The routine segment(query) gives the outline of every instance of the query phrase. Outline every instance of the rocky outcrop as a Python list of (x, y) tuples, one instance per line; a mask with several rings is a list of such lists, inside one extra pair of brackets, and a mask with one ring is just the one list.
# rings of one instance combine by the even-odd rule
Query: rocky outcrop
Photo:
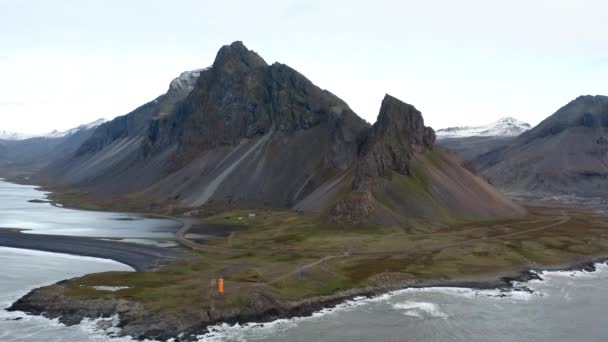
[(328, 216), (332, 222), (342, 224), (359, 224), (369, 219), (369, 218), (377, 208), (374, 198), (369, 190), (365, 190), (361, 191), (357, 191), (353, 192), (341, 199), (329, 209)]
[(382, 103), (378, 118), (361, 148), (362, 159), (356, 167), (353, 189), (361, 189), (366, 183), (373, 182), (379, 178), (390, 178), (394, 172), (404, 175), (411, 175), (411, 158), (415, 152), (423, 153), (433, 148), (435, 140), (435, 134), (432, 128), (424, 126), (424, 121), (420, 112), (413, 106), (405, 103), (387, 94)]
[(424, 121), (420, 112), (413, 107), (387, 94), (383, 101), (377, 121), (369, 131), (360, 146), (360, 158), (354, 166), (352, 183), (337, 193), (338, 198), (327, 213), (331, 221), (341, 224), (375, 224), (386, 225), (412, 223), (420, 220), (440, 222), (450, 219), (454, 216), (521, 216), (525, 211), (500, 194), (476, 175), (464, 160), (435, 145), (436, 136), (432, 128), (424, 126)]
[(329, 211), (329, 217), (333, 222), (345, 224), (357, 224), (367, 221), (380, 204), (374, 198), (372, 191), (383, 186), (392, 179), (395, 173), (403, 176), (412, 177), (412, 159), (415, 153), (423, 153), (432, 149), (435, 141), (435, 134), (432, 128), (424, 126), (424, 121), (420, 112), (413, 106), (405, 103), (387, 94), (382, 102), (377, 121), (370, 129), (360, 145), (360, 158), (354, 167), (354, 177), (351, 188), (352, 193), (339, 200)]

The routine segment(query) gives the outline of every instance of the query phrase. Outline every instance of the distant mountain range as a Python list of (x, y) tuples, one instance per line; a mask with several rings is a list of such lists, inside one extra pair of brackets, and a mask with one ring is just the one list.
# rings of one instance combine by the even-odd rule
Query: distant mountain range
[(445, 128), (437, 131), (437, 138), (440, 145), (455, 151), (468, 160), (472, 160), (478, 156), (506, 145), (524, 132), (530, 129), (530, 125), (526, 123), (510, 117), (506, 117), (490, 124), (479, 126), (469, 126)]
[(239, 41), (220, 49), (211, 67), (184, 73), (171, 82), (167, 93), (125, 115), (101, 125), (71, 153), (67, 153), (51, 162), (39, 173), (38, 177), (69, 184), (99, 198), (113, 198), (125, 196), (148, 207), (281, 208), (321, 213), (326, 219), (342, 223), (398, 224), (420, 220), (445, 221), (457, 217), (520, 216), (524, 211), (466, 168), (463, 160), (455, 154), (435, 145), (435, 132), (425, 125), (422, 116), (414, 107), (388, 95), (383, 100), (377, 122), (371, 126), (353, 112), (346, 103), (328, 91), (319, 88), (298, 72), (280, 62), (269, 65), (256, 53), (248, 49)]
[(33, 137), (33, 136), (21, 133), (13, 132), (12, 131), (0, 130), (0, 140), (22, 140)]
[(608, 193), (608, 96), (582, 96), (572, 101), (536, 126), (505, 145), (474, 158), (474, 162), (478, 169), (496, 185), (505, 191), (515, 193), (531, 193), (570, 194), (605, 197)]
[(438, 131), (438, 143), (457, 152), (472, 162), (475, 168), (494, 185), (503, 191), (513, 195), (521, 195), (539, 198), (556, 195), (576, 195), (582, 197), (606, 197), (608, 193), (608, 97), (599, 95), (578, 97), (533, 128), (514, 119), (500, 120), (492, 125), (469, 128), (452, 128)]
[(105, 122), (104, 118), (81, 126), (62, 132), (54, 131), (48, 134), (35, 136), (31, 135), (12, 133), (3, 134), (0, 140), (0, 167), (10, 167), (18, 169), (39, 169), (44, 167), (52, 161), (56, 161), (74, 153), (86, 139), (90, 137), (97, 127)]
[(101, 125), (108, 121), (102, 118), (87, 124), (81, 125), (77, 127), (64, 131), (59, 131), (55, 130), (45, 135), (37, 136), (44, 138), (60, 138), (69, 136), (75, 134), (80, 131), (87, 130), (91, 130)]
[(437, 130), (437, 138), (460, 138), (476, 136), (489, 137), (512, 137), (517, 136), (530, 129), (532, 127), (527, 123), (523, 122), (511, 117), (504, 117), (490, 124), (481, 126), (474, 126), (452, 127)]
[(30, 134), (14, 132), (4, 130), (0, 130), (0, 140), (5, 140), (16, 141), (37, 138), (60, 138), (68, 136), (76, 133), (81, 130), (89, 130), (95, 128), (100, 125), (106, 122), (105, 118), (96, 120), (96, 121), (83, 125), (64, 131), (59, 131), (55, 130), (49, 133), (43, 134)]

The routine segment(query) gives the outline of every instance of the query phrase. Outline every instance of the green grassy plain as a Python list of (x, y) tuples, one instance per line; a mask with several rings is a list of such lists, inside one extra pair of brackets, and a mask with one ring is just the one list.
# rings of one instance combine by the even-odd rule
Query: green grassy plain
[[(518, 269), (534, 267), (556, 267), (608, 254), (608, 217), (585, 210), (528, 207), (528, 216), (513, 220), (480, 220), (439, 225), (407, 225), (387, 227), (362, 226), (342, 226), (326, 223), (319, 215), (288, 211), (260, 211), (234, 210), (199, 219), (204, 223), (246, 225), (248, 229), (231, 233), (228, 237), (209, 240), (207, 245), (222, 248), (222, 253), (198, 251), (200, 259), (176, 264), (157, 271), (141, 273), (120, 273), (114, 272), (89, 275), (54, 287), (71, 296), (86, 298), (123, 298), (140, 302), (150, 309), (166, 313), (187, 312), (193, 310), (193, 306), (233, 309), (249, 305), (253, 299), (261, 295), (284, 301), (297, 301), (312, 297), (332, 294), (342, 290), (372, 286), (382, 286), (389, 282), (397, 282), (405, 286), (413, 281), (482, 280), (491, 279)], [(226, 279), (226, 295), (220, 296), (216, 293), (214, 281), (220, 277)], [(129, 288), (114, 292), (96, 291), (92, 286), (125, 286)], [(248, 216), (253, 212), (257, 215), (253, 219)]]

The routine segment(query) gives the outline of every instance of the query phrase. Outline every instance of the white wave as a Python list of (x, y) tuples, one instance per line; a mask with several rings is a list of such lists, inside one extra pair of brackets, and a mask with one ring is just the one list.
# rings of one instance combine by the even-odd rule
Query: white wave
[[(329, 315), (356, 309), (373, 303), (390, 301), (397, 297), (410, 294), (423, 293), (435, 293), (471, 299), (485, 298), (495, 300), (498, 305), (502, 300), (519, 301), (528, 301), (534, 298), (540, 298), (546, 296), (539, 285), (546, 284), (552, 277), (575, 276), (589, 277), (600, 274), (608, 275), (608, 266), (604, 264), (596, 264), (597, 271), (592, 273), (583, 271), (568, 272), (554, 271), (537, 273), (546, 280), (531, 280), (527, 282), (515, 282), (512, 289), (478, 289), (454, 287), (439, 287), (411, 288), (394, 291), (371, 298), (365, 297), (358, 297), (340, 304), (333, 308), (326, 308), (314, 313), (309, 317), (300, 317), (289, 319), (281, 319), (268, 323), (250, 323), (239, 325), (220, 324), (209, 328), (209, 333), (198, 336), (200, 342), (261, 340), (266, 336), (276, 336), (283, 331), (296, 327), (299, 323), (308, 320), (314, 320)], [(450, 317), (440, 309), (436, 303), (408, 301), (393, 304), (394, 309), (402, 311), (404, 315), (415, 317), (424, 317), (425, 314), (432, 317), (445, 318)]]
[[(440, 293), (464, 297), (472, 299), (481, 296), (500, 299), (509, 298), (524, 300), (531, 298), (533, 294), (527, 291), (517, 289), (513, 291), (489, 290), (479, 290), (467, 288), (447, 287), (430, 287), (426, 288), (411, 288), (394, 291), (373, 297), (358, 297), (340, 304), (332, 308), (325, 308), (314, 313), (310, 316), (276, 320), (268, 323), (251, 323), (230, 325), (226, 324), (221, 324), (208, 328), (209, 333), (197, 337), (200, 342), (233, 341), (237, 342), (251, 340), (262, 339), (266, 336), (275, 336), (281, 332), (295, 327), (301, 322), (318, 319), (326, 316), (358, 309), (363, 306), (381, 302), (386, 302), (400, 295), (413, 294), (417, 292)], [(418, 309), (433, 317), (446, 318), (449, 316), (439, 310), (423, 305)], [(416, 310), (410, 310), (403, 313), (409, 316), (421, 316), (420, 311)], [(436, 305), (431, 303), (425, 304)]]
[(289, 319), (280, 319), (266, 323), (251, 323), (230, 325), (225, 323), (214, 326), (208, 328), (208, 333), (197, 337), (201, 342), (232, 341), (238, 342), (259, 339), (269, 336), (278, 334), (283, 331), (296, 327), (301, 322), (309, 320), (317, 320), (337, 312), (345, 312), (350, 311), (371, 303), (385, 301), (391, 298), (391, 292), (373, 297), (366, 297), (360, 296), (344, 302), (332, 308), (325, 308), (313, 313), (311, 316), (303, 317), (297, 317)]
[(412, 315), (417, 316), (424, 317), (423, 313), (431, 317), (447, 319), (448, 315), (440, 310), (438, 305), (433, 303), (425, 302), (419, 302), (407, 300), (407, 301), (399, 303), (393, 305), (393, 308), (397, 310), (405, 310), (405, 314), (412, 316)]
[(420, 293), (436, 293), (470, 299), (479, 298), (507, 299), (524, 300), (529, 300), (535, 297), (543, 296), (543, 293), (539, 292), (533, 292), (525, 286), (521, 284), (519, 284), (510, 289), (477, 289), (453, 287), (437, 287), (415, 288), (410, 288), (397, 291), (391, 293), (390, 296)]
[[(121, 329), (118, 326), (120, 322), (118, 315), (115, 315), (110, 318), (86, 319), (82, 320), (78, 328), (88, 336), (88, 339), (103, 341), (108, 341), (108, 337), (110, 337), (112, 342), (133, 342), (137, 340), (129, 336), (120, 336)], [(105, 328), (99, 325), (104, 322), (108, 322), (112, 324), (109, 327)], [(143, 342), (157, 342), (156, 340), (144, 339)]]
[(424, 318), (421, 314), (414, 310), (407, 310), (409, 311), (405, 311), (403, 314), (407, 316), (419, 318)]
[(548, 280), (552, 278), (575, 277), (584, 278), (592, 278), (603, 277), (608, 275), (608, 265), (605, 263), (596, 263), (594, 265), (596, 270), (592, 272), (587, 271), (583, 270), (565, 271), (545, 271), (540, 273), (542, 277)]

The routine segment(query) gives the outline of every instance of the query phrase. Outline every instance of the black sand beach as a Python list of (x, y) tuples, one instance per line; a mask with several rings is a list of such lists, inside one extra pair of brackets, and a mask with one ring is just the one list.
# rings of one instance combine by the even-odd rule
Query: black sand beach
[(51, 235), (33, 234), (27, 234), (11, 229), (0, 229), (0, 246), (16, 248), (29, 249), (51, 252), (110, 259), (131, 266), (137, 271), (145, 271), (154, 269), (160, 266), (172, 263), (182, 259), (186, 259), (192, 257), (189, 253), (173, 249), (152, 246), (95, 239), (96, 238)]

